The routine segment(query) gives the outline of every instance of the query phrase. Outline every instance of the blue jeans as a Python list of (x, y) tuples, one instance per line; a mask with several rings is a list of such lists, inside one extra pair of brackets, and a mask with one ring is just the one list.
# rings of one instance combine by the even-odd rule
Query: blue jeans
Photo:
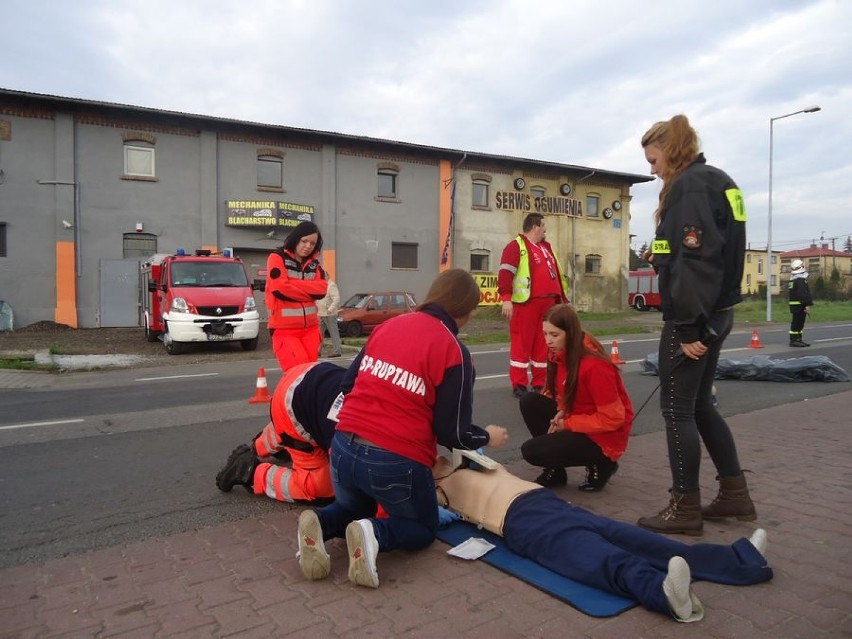
[[(335, 502), (316, 511), (321, 524), (324, 538), (345, 537), (345, 527), (353, 520), (371, 518), (380, 552), (396, 549), (418, 550), (426, 547), (434, 541), (438, 525), (436, 488), (430, 467), (386, 450), (354, 441), (351, 433), (336, 432), (329, 453)], [(389, 517), (375, 518), (377, 505), (381, 505)]]
[(733, 325), (733, 310), (715, 311), (707, 323), (719, 336), (710, 344), (706, 353), (697, 360), (687, 359), (680, 350), (681, 338), (672, 320), (666, 321), (662, 331), (659, 348), (660, 403), (666, 426), (667, 443), (674, 490), (683, 494), (699, 490), (699, 472), (701, 456), (700, 436), (720, 476), (733, 477), (741, 473), (735, 442), (728, 425), (713, 405), (712, 390), (715, 372), (723, 343)]

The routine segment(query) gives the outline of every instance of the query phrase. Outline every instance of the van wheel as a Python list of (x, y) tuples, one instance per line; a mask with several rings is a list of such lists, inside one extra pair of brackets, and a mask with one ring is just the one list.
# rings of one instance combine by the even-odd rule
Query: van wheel
[(185, 346), (183, 343), (174, 341), (172, 338), (167, 325), (166, 324), (163, 336), (163, 343), (168, 354), (173, 355), (178, 355), (184, 352)]
[(145, 332), (145, 337), (147, 342), (157, 342), (159, 338), (159, 332), (150, 329), (146, 319)]
[(346, 334), (350, 337), (356, 338), (362, 336), (362, 326), (360, 322), (356, 321), (352, 321), (347, 324), (346, 329)]
[(638, 295), (634, 300), (634, 308), (639, 311), (646, 311), (648, 308), (643, 297)]
[(258, 343), (258, 337), (251, 339), (245, 339), (240, 341), (241, 346), (244, 351), (253, 351), (257, 349)]

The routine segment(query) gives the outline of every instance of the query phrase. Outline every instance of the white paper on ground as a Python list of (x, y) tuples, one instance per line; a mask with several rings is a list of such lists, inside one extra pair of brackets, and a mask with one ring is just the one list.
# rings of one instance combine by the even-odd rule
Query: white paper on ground
[(494, 545), (482, 538), (470, 538), (448, 550), (448, 554), (464, 559), (470, 560), (474, 560), (484, 555), (495, 547)]

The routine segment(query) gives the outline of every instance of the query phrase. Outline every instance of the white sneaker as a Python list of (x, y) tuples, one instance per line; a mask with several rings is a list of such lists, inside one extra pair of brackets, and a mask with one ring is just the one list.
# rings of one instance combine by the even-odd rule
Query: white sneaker
[(346, 528), (346, 540), (350, 563), (348, 575), (350, 581), (358, 585), (374, 588), (378, 588), (379, 580), (376, 568), (376, 559), (379, 549), (372, 522), (367, 518), (350, 522)]
[(750, 543), (756, 548), (761, 555), (765, 556), (766, 549), (768, 540), (766, 531), (761, 528), (757, 528), (749, 539)]
[(703, 618), (704, 612), (703, 607), (694, 594), (690, 592), (691, 574), (687, 563), (681, 556), (674, 556), (669, 560), (667, 576), (663, 583), (663, 590), (673, 615), (678, 622), (691, 622), (698, 621)]
[(325, 548), (321, 524), (314, 510), (305, 510), (300, 515), (298, 521), (298, 544), (299, 550), (297, 555), (301, 571), (307, 580), (317, 580), (325, 578), (330, 572), (330, 557)]

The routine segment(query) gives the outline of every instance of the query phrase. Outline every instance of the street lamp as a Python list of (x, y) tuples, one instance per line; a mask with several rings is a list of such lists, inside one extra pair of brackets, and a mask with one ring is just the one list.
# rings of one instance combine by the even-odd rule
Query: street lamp
[(771, 282), (772, 232), (772, 193), (773, 161), (773, 131), (774, 121), (803, 113), (813, 113), (821, 110), (821, 107), (815, 105), (803, 109), (780, 116), (770, 118), (769, 171), (768, 215), (767, 258), (766, 272), (767, 274), (767, 289), (766, 293), (767, 299), (766, 322), (772, 321), (771, 300)]

